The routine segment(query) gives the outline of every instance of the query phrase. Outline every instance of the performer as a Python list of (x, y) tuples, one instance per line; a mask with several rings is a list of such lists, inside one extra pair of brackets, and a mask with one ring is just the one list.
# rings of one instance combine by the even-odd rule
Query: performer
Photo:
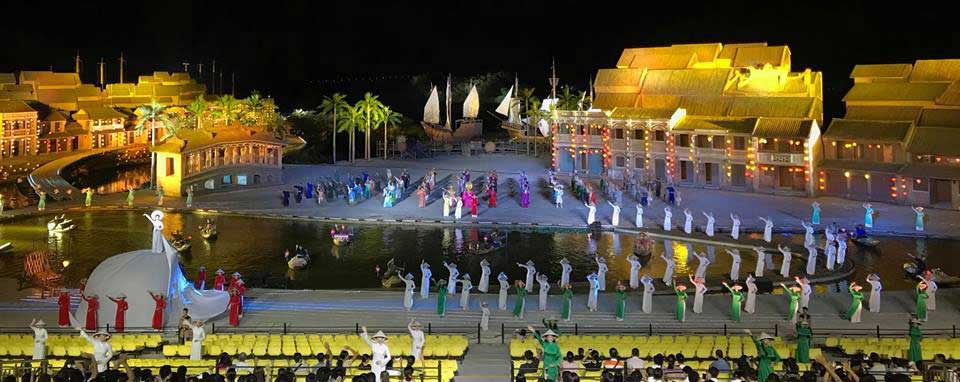
[(836, 257), (836, 250), (835, 241), (831, 240), (832, 239), (827, 239), (825, 250), (826, 264), (826, 268), (831, 271), (835, 269), (834, 268)]
[(925, 281), (921, 280), (917, 285), (915, 289), (916, 293), (916, 304), (915, 315), (918, 320), (922, 321), (926, 321), (927, 317), (928, 308), (927, 301), (929, 297), (928, 290), (929, 286)]
[[(495, 183), (492, 183), (487, 185), (488, 203), (488, 208), (497, 208), (497, 189)], [(495, 178), (491, 177), (491, 182), (495, 182)]]
[(606, 277), (605, 279), (606, 274), (609, 270), (605, 259), (599, 256), (595, 256), (595, 262), (597, 263), (598, 269), (596, 273), (597, 275), (599, 286), (599, 291), (606, 291)]
[(812, 341), (812, 331), (807, 320), (801, 320), (796, 323), (797, 342), (795, 359), (799, 363), (810, 363), (810, 358), (809, 354)]
[(714, 236), (715, 226), (715, 218), (713, 214), (714, 213), (708, 213), (702, 210), (702, 214), (706, 217), (707, 221), (705, 232), (709, 238)]
[(385, 342), (389, 339), (381, 330), (371, 337), (368, 335), (366, 326), (362, 326), (360, 336), (370, 348), (371, 359), (370, 370), (374, 375), (375, 382), (381, 382), (382, 375), (386, 372), (387, 365), (392, 359), (390, 351)]
[(811, 243), (811, 244), (804, 245), (808, 252), (806, 267), (806, 273), (809, 275), (814, 275), (815, 273), (817, 257), (818, 257), (818, 250), (815, 245), (816, 244)]
[(507, 306), (507, 302), (509, 287), (509, 283), (507, 275), (503, 272), (500, 272), (497, 278), (500, 286), (499, 290), (498, 301), (498, 310), (506, 310)]
[(539, 311), (547, 311), (547, 298), (550, 287), (548, 277), (546, 274), (541, 274), (536, 275), (536, 280), (539, 285), (539, 301)]
[(596, 312), (598, 309), (598, 294), (600, 289), (600, 285), (598, 277), (596, 273), (592, 273), (587, 276), (587, 278), (589, 289), (588, 299), (587, 303), (588, 311), (592, 312)]
[(775, 338), (767, 334), (762, 332), (759, 338), (753, 336), (749, 329), (744, 329), (744, 332), (751, 337), (757, 349), (755, 358), (758, 364), (757, 377), (757, 382), (767, 382), (768, 376), (773, 373), (772, 363), (780, 361), (780, 357), (773, 346)]
[(470, 292), (473, 287), (473, 285), (469, 274), (465, 274), (460, 281), (461, 287), (460, 306), (463, 311), (469, 310), (469, 302)]
[(642, 304), (642, 311), (648, 314), (652, 312), (652, 297), (654, 293), (655, 289), (653, 283), (653, 278), (648, 275), (649, 274), (645, 274), (641, 277), (641, 281), (644, 286)]
[(425, 335), (422, 330), (422, 326), (419, 322), (412, 318), (407, 327), (411, 337), (411, 350), (410, 354), (414, 359), (416, 361), (423, 361), (423, 350), (425, 343)]
[(925, 214), (923, 206), (916, 206), (911, 209), (916, 213), (915, 222), (915, 230), (919, 232), (924, 231), (924, 222)]
[(428, 299), (429, 295), (430, 284), (432, 273), (430, 266), (425, 260), (422, 260), (420, 267), (422, 275), (421, 277), (420, 292), (421, 299)]
[(705, 274), (708, 266), (712, 263), (711, 262), (706, 255), (702, 253), (698, 253), (694, 251), (690, 251), (687, 253), (692, 253), (698, 260), (698, 265), (695, 271), (694, 276), (698, 278), (705, 278)]
[(133, 207), (135, 194), (135, 189), (133, 188), (128, 188), (127, 192), (126, 203), (128, 207)]
[(555, 206), (557, 208), (563, 208), (563, 196), (564, 192), (563, 190), (563, 186), (559, 184), (558, 184), (553, 187), (554, 191), (553, 196), (554, 196)]
[(472, 190), (472, 183), (467, 185), (467, 190), (465, 200), (469, 201), (468, 202), (472, 217), (476, 219), (478, 216), (478, 206), (479, 202), (475, 194)]
[(861, 291), (862, 287), (854, 281), (852, 281), (848, 289), (852, 297), (851, 304), (845, 315), (845, 319), (849, 319), (851, 323), (857, 323), (861, 322), (861, 318), (863, 294)]
[(490, 310), (488, 305), (486, 301), (482, 301), (480, 305), (481, 315), (480, 326), (483, 331), (489, 331), (489, 326)]
[(114, 355), (112, 347), (108, 341), (112, 336), (108, 333), (104, 331), (97, 331), (92, 336), (87, 334), (81, 327), (74, 328), (80, 332), (80, 337), (86, 340), (93, 348), (93, 357), (99, 374), (108, 370), (110, 360)]
[(873, 273), (867, 276), (866, 280), (871, 286), (870, 295), (868, 303), (869, 311), (872, 313), (880, 313), (881, 297), (880, 293), (882, 290), (882, 286), (879, 275), (875, 273)]
[(443, 213), (443, 217), (449, 217), (450, 212), (450, 208), (453, 204), (453, 198), (451, 194), (452, 190), (447, 190), (443, 193), (442, 197), (443, 201), (442, 209)]
[(787, 312), (787, 316), (786, 320), (791, 322), (795, 324), (797, 321), (797, 315), (799, 311), (800, 288), (796, 286), (792, 286), (788, 288), (784, 283), (780, 283), (781, 288), (782, 287), (789, 298), (789, 303)]
[(818, 202), (814, 201), (811, 205), (812, 209), (811, 224), (817, 225), (820, 224), (821, 206)]
[(739, 281), (739, 270), (741, 262), (741, 256), (738, 249), (729, 248), (724, 250), (732, 257), (730, 275), (730, 279), (733, 281)]
[(484, 258), (480, 261), (481, 271), (481, 276), (477, 290), (483, 293), (487, 293), (489, 289), (489, 281), (491, 273), (490, 263)]
[(201, 360), (203, 355), (202, 346), (204, 339), (205, 341), (206, 335), (205, 330), (203, 326), (203, 322), (199, 320), (194, 320), (191, 326), (192, 331), (191, 348), (189, 359), (192, 360)]
[(85, 207), (90, 207), (92, 203), (93, 191), (90, 187), (88, 187), (81, 190), (81, 192), (83, 192), (85, 196), (85, 201), (84, 203)]
[(686, 300), (688, 296), (686, 290), (686, 286), (682, 284), (674, 284), (674, 290), (677, 297), (676, 308), (676, 317), (678, 321), (683, 322), (685, 321)]
[(193, 185), (192, 185), (187, 188), (186, 193), (186, 201), (185, 203), (187, 208), (192, 208), (194, 191)]
[(61, 327), (66, 327), (70, 325), (69, 313), (70, 309), (70, 296), (68, 291), (64, 290), (59, 294), (58, 301), (58, 325)]
[(422, 184), (417, 188), (416, 193), (418, 197), (418, 207), (421, 208), (425, 208), (426, 204), (426, 199), (427, 193), (424, 185)]
[(757, 277), (762, 277), (763, 275), (764, 268), (766, 261), (766, 254), (763, 248), (759, 247), (755, 247), (753, 248), (757, 255), (757, 261), (754, 274)]
[(800, 288), (800, 292), (799, 309), (809, 308), (809, 301), (812, 294), (812, 289), (810, 281), (804, 277), (795, 276), (794, 279)]
[(684, 231), (687, 235), (692, 233), (693, 219), (692, 214), (688, 208), (686, 208), (682, 211), (685, 217), (684, 226)]
[(585, 203), (584, 205), (588, 208), (587, 222), (587, 226), (593, 224), (595, 220), (596, 210), (596, 206), (594, 205)]
[(663, 230), (668, 232), (671, 231), (672, 227), (672, 212), (670, 208), (671, 207), (664, 207), (664, 211)]
[(914, 316), (910, 320), (909, 336), (908, 361), (918, 364), (923, 360), (921, 345), (922, 339), (922, 332), (920, 328), (921, 320)]
[(616, 287), (616, 303), (615, 316), (617, 321), (624, 321), (625, 312), (626, 308), (627, 292), (627, 287), (618, 279)]
[(38, 211), (44, 211), (46, 202), (47, 195), (45, 191), (39, 191), (39, 195), (38, 208), (37, 206)]
[(158, 185), (156, 189), (157, 202), (157, 206), (161, 206), (163, 205), (164, 195), (164, 191), (162, 185)]
[(436, 310), (437, 314), (441, 317), (445, 317), (446, 305), (446, 300), (447, 296), (450, 292), (445, 279), (438, 279), (437, 282), (437, 301)]
[(874, 210), (871, 203), (865, 203), (861, 206), (865, 209), (864, 220), (864, 226), (867, 228), (873, 228), (874, 214)]
[(515, 280), (515, 286), (516, 298), (514, 307), (513, 312), (513, 316), (522, 320), (525, 308), (525, 297), (527, 293), (527, 290), (524, 282), (520, 280)]
[(733, 287), (729, 285), (725, 282), (722, 282), (723, 286), (731, 293), (731, 319), (735, 322), (740, 322), (740, 315), (741, 307), (743, 299), (742, 287), (738, 284), (734, 283)]
[(703, 298), (704, 294), (707, 290), (707, 288), (705, 285), (705, 279), (701, 277), (696, 277), (696, 278), (688, 276), (690, 281), (693, 285), (695, 294), (693, 309), (694, 313), (698, 314), (702, 313)]
[(565, 257), (560, 260), (560, 262), (562, 269), (561, 277), (559, 286), (561, 286), (569, 284), (570, 276), (572, 272), (572, 267), (569, 261)]
[(525, 279), (524, 284), (528, 293), (533, 291), (533, 285), (535, 276), (537, 272), (536, 271), (535, 265), (532, 260), (529, 260), (524, 264), (517, 263), (518, 266), (526, 269), (526, 275)]
[(157, 294), (152, 291), (148, 291), (148, 292), (155, 302), (155, 309), (152, 320), (152, 328), (158, 331), (162, 330), (164, 325), (163, 314), (164, 310), (166, 306), (165, 296), (161, 294)]
[(674, 259), (665, 255), (666, 254), (661, 254), (661, 258), (666, 262), (666, 265), (663, 278), (663, 282), (667, 285), (672, 285), (673, 275), (673, 271), (675, 263)]
[(48, 331), (45, 329), (46, 325), (44, 320), (32, 319), (29, 326), (34, 333), (33, 349), (32, 360), (44, 360), (46, 355), (46, 342), (48, 338)]
[(924, 280), (927, 286), (926, 290), (928, 295), (927, 306), (928, 311), (936, 311), (936, 293), (939, 288), (936, 281), (936, 274), (931, 270), (929, 269), (925, 271), (924, 270), (922, 279)]
[(738, 240), (739, 238), (739, 234), (741, 222), (739, 216), (735, 214), (731, 213), (730, 216), (732, 221), (731, 236), (734, 240)]
[(643, 227), (643, 207), (639, 202), (635, 207), (636, 207), (635, 225), (638, 229)]
[(455, 220), (460, 220), (462, 217), (462, 211), (464, 203), (463, 199), (460, 197), (453, 196), (453, 200), (455, 207), (455, 215), (454, 213)]
[(772, 218), (766, 217), (768, 218), (760, 217), (758, 218), (764, 222), (764, 227), (763, 240), (769, 243), (772, 241), (772, 232), (774, 224), (773, 223)]
[(413, 274), (409, 273), (404, 278), (399, 271), (397, 273), (401, 280), (405, 284), (403, 299), (403, 303), (404, 309), (408, 312), (412, 310), (413, 302), (413, 296), (415, 292), (416, 287)]
[(229, 324), (234, 327), (239, 326), (239, 321), (241, 305), (241, 299), (239, 294), (236, 288), (231, 288), (228, 292), (230, 296), (228, 305), (229, 307)]
[(531, 326), (527, 326), (527, 330), (533, 333), (539, 344), (542, 351), (543, 370), (540, 381), (549, 382), (559, 382), (559, 366), (561, 358), (560, 348), (556, 341), (558, 336), (552, 329), (542, 334)]
[(205, 267), (201, 264), (198, 269), (198, 274), (197, 278), (194, 282), (194, 285), (195, 289), (199, 290), (203, 290), (205, 285), (206, 271)]
[(448, 278), (446, 283), (447, 289), (447, 294), (454, 296), (456, 295), (456, 288), (460, 274), (456, 264), (451, 262), (450, 264), (445, 261), (442, 262), (442, 265), (448, 269)]
[(845, 256), (847, 248), (847, 244), (848, 236), (846, 232), (841, 232), (836, 235), (837, 248), (837, 252), (836, 263), (841, 266), (845, 263)]
[(87, 303), (87, 308), (85, 326), (86, 330), (96, 331), (98, 326), (97, 316), (99, 305), (98, 295), (92, 295), (88, 296), (81, 294), (81, 298), (83, 298)]
[(563, 289), (562, 293), (561, 318), (562, 319), (567, 322), (571, 320), (572, 306), (572, 301), (573, 295), (572, 288), (570, 284), (564, 284), (562, 288)]
[(125, 324), (125, 313), (128, 309), (129, 304), (126, 300), (126, 294), (121, 293), (116, 297), (106, 296), (116, 304), (115, 323), (114, 330), (119, 333), (124, 332)]
[(792, 254), (789, 247), (779, 244), (778, 248), (781, 253), (783, 257), (780, 269), (780, 273), (783, 278), (789, 278), (790, 266), (792, 258)]
[(748, 274), (745, 283), (747, 287), (747, 294), (745, 302), (744, 311), (750, 314), (755, 314), (756, 298), (757, 291), (758, 289), (753, 274)]
[(630, 265), (630, 270), (629, 285), (631, 289), (639, 289), (639, 272), (642, 266), (642, 265), (639, 259), (636, 255), (631, 254), (627, 258), (627, 260)]
[(814, 229), (812, 225), (807, 223), (801, 219), (801, 224), (805, 231), (804, 245), (807, 246), (815, 243), (814, 234)]
[(621, 209), (619, 205), (612, 203), (608, 201), (608, 205), (609, 204), (612, 206), (613, 210), (611, 218), (611, 225), (615, 227), (617, 227), (619, 223), (619, 217)]
[(225, 289), (225, 285), (226, 281), (225, 277), (225, 273), (222, 269), (218, 269), (215, 273), (215, 284), (214, 289), (217, 290), (224, 291)]

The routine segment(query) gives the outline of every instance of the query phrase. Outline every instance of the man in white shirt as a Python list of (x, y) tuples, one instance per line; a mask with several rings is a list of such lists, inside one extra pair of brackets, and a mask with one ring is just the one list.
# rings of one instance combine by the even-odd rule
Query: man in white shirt
[(634, 371), (638, 369), (642, 371), (645, 369), (645, 363), (643, 359), (639, 355), (639, 348), (633, 348), (631, 353), (631, 357), (625, 361), (626, 373), (628, 375)]

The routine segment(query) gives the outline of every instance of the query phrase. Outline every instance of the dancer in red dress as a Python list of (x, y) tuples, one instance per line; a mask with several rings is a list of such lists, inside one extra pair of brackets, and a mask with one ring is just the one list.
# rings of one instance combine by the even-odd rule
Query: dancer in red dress
[(58, 300), (59, 312), (58, 324), (62, 327), (70, 326), (71, 324), (69, 320), (70, 298), (68, 291), (63, 291), (59, 296)]
[(125, 313), (128, 309), (128, 304), (126, 301), (126, 295), (122, 293), (115, 298), (107, 296), (108, 298), (116, 304), (115, 327), (115, 332), (123, 332), (125, 327)]
[(203, 290), (205, 286), (206, 271), (205, 267), (201, 265), (199, 268), (197, 278), (194, 283), (195, 289), (199, 290)]
[(488, 196), (488, 207), (492, 208), (496, 208), (497, 202), (496, 197), (497, 195), (496, 188), (490, 185), (489, 184), (487, 188)]
[(163, 313), (166, 305), (165, 296), (148, 291), (148, 292), (154, 300), (156, 304), (155, 311), (152, 320), (152, 328), (158, 331), (162, 330), (163, 326)]
[(79, 284), (78, 289), (80, 294), (83, 295), (87, 281), (87, 278), (82, 278), (79, 282)]
[(244, 297), (246, 289), (244, 285), (244, 281), (239, 278), (235, 284), (235, 288), (239, 296), (240, 296), (239, 315), (242, 318), (244, 312), (243, 309), (245, 301), (245, 297)]
[(81, 295), (81, 296), (87, 303), (87, 310), (85, 326), (86, 330), (95, 331), (97, 328), (97, 315), (99, 304), (98, 296), (96, 295), (89, 296)]
[(214, 289), (216, 290), (225, 291), (224, 286), (226, 281), (225, 279), (224, 272), (221, 268), (216, 271), (215, 281), (215, 285)]
[(235, 288), (230, 288), (229, 311), (229, 325), (236, 327), (239, 325), (239, 317), (241, 306), (241, 301), (240, 296), (238, 292)]
[(241, 279), (241, 274), (238, 272), (234, 272), (227, 288), (228, 290), (231, 288), (235, 288), (237, 287), (236, 283)]
[(419, 202), (419, 208), (425, 208), (426, 195), (427, 193), (426, 189), (425, 184), (421, 184), (418, 188), (416, 192), (418, 196)]

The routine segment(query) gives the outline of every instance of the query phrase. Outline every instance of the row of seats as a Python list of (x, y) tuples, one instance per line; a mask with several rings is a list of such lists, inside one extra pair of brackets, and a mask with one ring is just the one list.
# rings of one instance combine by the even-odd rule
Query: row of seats
[[(651, 358), (657, 354), (675, 354), (682, 353), (689, 359), (708, 359), (714, 356), (715, 350), (722, 350), (729, 357), (738, 358), (742, 355), (751, 356), (756, 356), (756, 348), (749, 336), (732, 336), (728, 337), (716, 336), (582, 336), (573, 335), (559, 337), (558, 343), (564, 355), (568, 350), (576, 353), (579, 348), (597, 350), (602, 356), (609, 356), (608, 350), (615, 347), (622, 357), (628, 357), (634, 347), (640, 351), (640, 358)], [(521, 358), (526, 350), (534, 350), (538, 345), (537, 341), (531, 337), (525, 340), (513, 339), (510, 344), (511, 358)], [(772, 345), (782, 357), (792, 356), (795, 350), (795, 344), (786, 342), (777, 337)], [(820, 353), (820, 348), (813, 348), (810, 355), (816, 358)]]
[[(348, 347), (364, 352), (368, 347), (359, 335), (306, 335), (228, 334), (226, 335), (209, 335), (204, 342), (204, 354), (214, 356), (224, 352), (231, 354), (245, 353), (258, 357), (269, 356), (273, 357), (292, 356), (297, 353), (309, 358), (319, 353), (327, 353), (324, 343), (329, 346), (333, 352), (338, 353)], [(424, 357), (448, 357), (457, 358), (463, 356), (469, 343), (465, 336), (427, 335)], [(392, 335), (388, 343), (394, 355), (409, 355), (412, 340), (409, 335)], [(165, 356), (188, 356), (190, 351), (190, 345), (178, 345), (170, 344), (163, 347), (162, 351)]]
[[(94, 350), (89, 343), (78, 335), (67, 335), (55, 334), (48, 336), (47, 344), (48, 354), (54, 357), (78, 356), (82, 353), (90, 353)], [(162, 341), (160, 334), (117, 334), (112, 336), (109, 342), (115, 350), (128, 352), (146, 349), (158, 349)], [(33, 335), (0, 334), (0, 357), (15, 357), (31, 355), (33, 351)]]
[[(882, 338), (842, 337), (828, 337), (825, 343), (827, 347), (840, 347), (847, 355), (859, 352), (868, 353), (877, 353), (882, 356), (895, 357), (905, 357), (909, 346), (909, 338), (886, 337)], [(960, 338), (931, 337), (921, 339), (921, 347), (925, 359), (932, 359), (935, 354), (943, 354), (949, 359), (960, 359)]]

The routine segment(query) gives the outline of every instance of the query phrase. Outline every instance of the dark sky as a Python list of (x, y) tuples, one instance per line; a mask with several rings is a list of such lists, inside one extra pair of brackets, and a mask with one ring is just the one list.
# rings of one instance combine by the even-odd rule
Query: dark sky
[[(107, 82), (117, 81), (117, 58), (122, 50), (128, 60), (127, 77), (153, 70), (179, 70), (182, 62), (205, 62), (205, 76), (215, 58), (229, 91), (229, 73), (236, 72), (238, 96), (254, 89), (277, 97), (283, 108), (310, 107), (318, 95), (341, 89), (354, 93), (364, 89), (404, 97), (393, 91), (413, 75), (427, 73), (439, 78), (448, 71), (460, 76), (493, 71), (518, 72), (523, 82), (546, 90), (546, 76), (551, 57), (556, 57), (561, 81), (582, 88), (597, 68), (613, 66), (623, 47), (702, 42), (765, 42), (791, 45), (794, 71), (808, 67), (825, 72), (827, 115), (837, 114), (841, 95), (849, 88), (848, 73), (855, 63), (910, 62), (918, 58), (960, 58), (960, 29), (944, 2), (913, 2), (888, 5), (881, 1), (837, 0), (825, 2), (650, 1), (608, 2), (593, 0), (571, 1), (472, 1), (418, 2), (326, 1), (220, 2), (195, 0), (102, 2), (73, 1), (67, 6), (41, 1), (9, 0), (0, 5), (5, 46), (0, 52), (0, 71), (39, 69), (72, 70), (75, 51), (78, 47), (84, 60), (83, 81), (93, 83), (100, 56), (107, 60)], [(383, 76), (398, 76), (398, 80), (384, 80)], [(421, 96), (411, 91), (409, 98)]]

